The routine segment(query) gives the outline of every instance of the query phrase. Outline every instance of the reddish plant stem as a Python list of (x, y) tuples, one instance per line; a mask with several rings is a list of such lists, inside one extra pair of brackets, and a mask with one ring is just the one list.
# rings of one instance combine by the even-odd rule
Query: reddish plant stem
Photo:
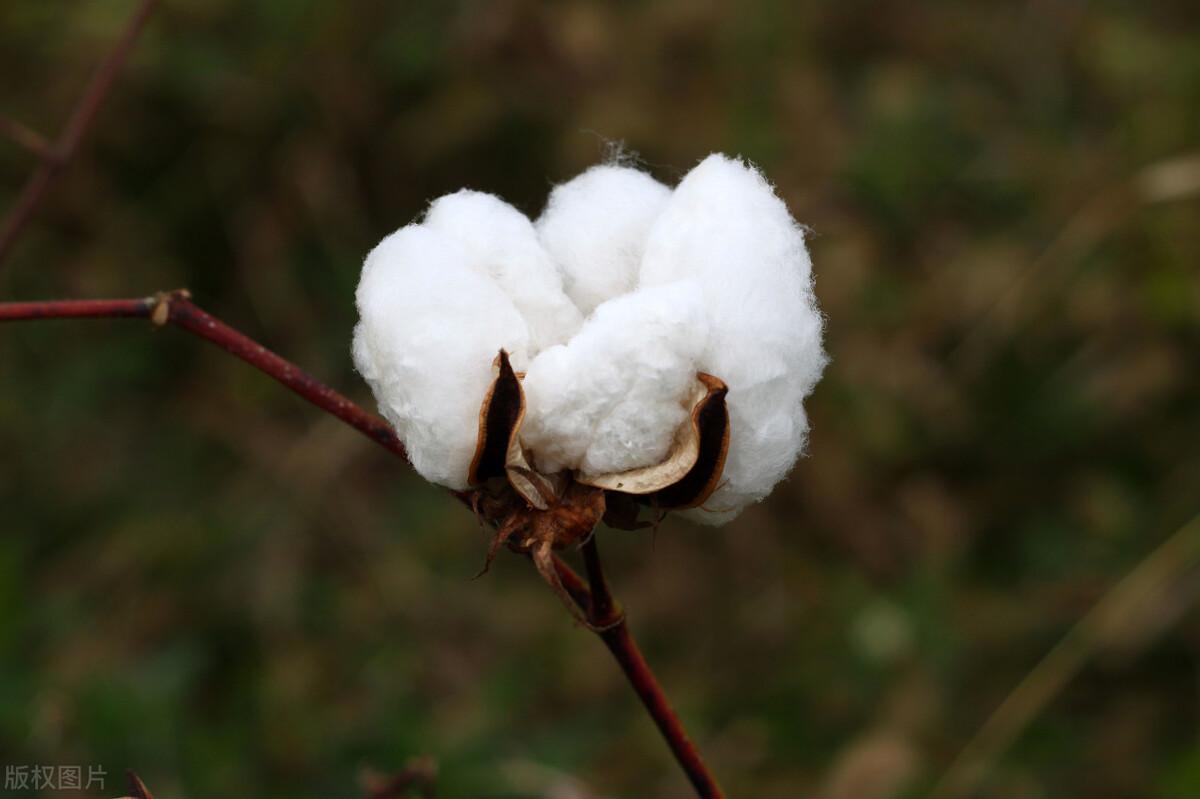
[(53, 157), (53, 146), (45, 137), (21, 123), (0, 114), (0, 133), (35, 156), (40, 159), (49, 159)]
[(0, 303), (0, 321), (70, 318), (147, 318), (160, 325), (171, 324), (214, 344), (272, 377), (295, 393), (358, 430), (402, 459), (407, 459), (406, 452), (391, 426), (383, 419), (366, 411), (344, 396), (262, 345), (193, 304), (186, 289), (140, 299), (56, 301), (16, 303)]
[(15, 321), (74, 318), (149, 318), (155, 304), (155, 298), (109, 300), (82, 300), (15, 302), (0, 303), (0, 321)]
[(145, 784), (134, 770), (128, 769), (126, 773), (130, 788), (130, 795), (131, 799), (153, 799), (153, 796)]
[(599, 635), (619, 665), (648, 712), (699, 796), (705, 799), (723, 799), (724, 793), (669, 702), (654, 673), (623, 620), (613, 628)]
[(554, 564), (559, 578), (564, 587), (583, 611), (587, 613), (591, 605), (591, 590), (583, 578), (562, 559), (555, 556)]
[(421, 796), (433, 799), (437, 778), (437, 766), (429, 757), (419, 757), (410, 762), (402, 771), (390, 776), (369, 775), (365, 780), (366, 799), (399, 799), (419, 790)]
[[(213, 343), (270, 376), (316, 406), (342, 420), (404, 460), (408, 460), (402, 444), (386, 421), (368, 412), (294, 365), (193, 304), (186, 289), (139, 299), (46, 301), (0, 303), (0, 322), (9, 321), (74, 318), (145, 318), (158, 325), (171, 324)], [(609, 649), (700, 797), (718, 799), (725, 796), (690, 738), (628, 628), (623, 609), (613, 597), (603, 571), (595, 534), (582, 547), (587, 582), (556, 555), (554, 566), (564, 588), (588, 618), (589, 625)], [(473, 502), (470, 492), (450, 492), (470, 508)]]
[(588, 606), (582, 609), (587, 613), (589, 621), (596, 629), (608, 628), (624, 621), (624, 611), (614, 600), (604, 574), (594, 530), (583, 546), (582, 551), (590, 596)]
[(32, 132), (16, 123), (9, 123), (4, 126), (4, 131), (26, 147), (38, 152), (41, 161), (26, 183), (11, 210), (0, 225), (0, 262), (7, 255), (41, 203), (47, 191), (57, 175), (72, 159), (94, 122), (133, 46), (159, 0), (143, 0), (131, 16), (118, 40), (98, 67), (55, 143), (48, 148), (40, 137), (32, 140), (29, 136)]
[[(564, 564), (558, 570), (561, 581), (586, 613), (593, 629), (609, 649), (648, 712), (699, 796), (705, 799), (722, 799), (725, 795), (683, 725), (629, 630), (623, 609), (613, 598), (602, 568), (596, 536), (592, 535), (583, 546), (583, 554), (589, 589), (582, 587), (582, 581)], [(564, 579), (564, 570), (574, 577)]]

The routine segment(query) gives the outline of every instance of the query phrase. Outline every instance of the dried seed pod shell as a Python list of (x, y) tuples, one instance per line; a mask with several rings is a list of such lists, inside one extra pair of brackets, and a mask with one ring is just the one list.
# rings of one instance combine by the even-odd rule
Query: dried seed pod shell
[(565, 474), (547, 476), (539, 473), (530, 466), (527, 459), (514, 434), (513, 439), (514, 443), (509, 455), (509, 461), (506, 467), (506, 476), (512, 486), (530, 505), (539, 510), (546, 510), (557, 500), (568, 483)]
[(525, 400), (519, 381), (513, 371), (506, 351), (501, 349), (493, 363), (497, 373), (480, 407), (477, 446), (468, 471), (468, 482), (472, 485), (482, 484), (491, 478), (504, 476), (511, 442), (525, 411)]
[(501, 349), (494, 362), (497, 374), (485, 397), (480, 409), (477, 448), (468, 470), (468, 482), (473, 485), (481, 484), (494, 477), (505, 477), (517, 492), (533, 507), (544, 510), (564, 491), (566, 481), (564, 476), (556, 475), (547, 477), (536, 472), (529, 463), (519, 442), (519, 432), (525, 413), (525, 400), (518, 374), (513, 370), (507, 353)]
[(690, 399), (691, 414), (678, 430), (671, 450), (663, 461), (654, 465), (610, 474), (575, 477), (579, 483), (621, 493), (646, 497), (655, 505), (664, 509), (695, 507), (703, 503), (718, 485), (729, 447), (729, 419), (725, 400), (728, 388), (722, 380), (706, 373), (698, 373), (696, 386)]
[[(691, 413), (677, 431), (674, 443), (666, 458), (658, 464), (617, 473), (591, 476), (576, 475), (574, 481), (584, 485), (637, 497), (663, 510), (692, 508), (703, 504), (719, 484), (729, 446), (729, 418), (725, 400), (728, 388), (722, 380), (706, 373), (699, 373), (691, 399)], [(514, 490), (534, 508), (545, 510), (556, 503), (572, 482), (568, 474), (543, 475), (533, 468), (520, 442), (520, 430), (525, 414), (525, 399), (519, 376), (512, 368), (507, 353), (501, 349), (494, 362), (497, 373), (480, 408), (477, 447), (468, 472), (469, 483), (478, 485), (497, 477), (505, 477)]]
[(708, 389), (708, 395), (693, 408), (691, 422), (699, 434), (699, 453), (693, 468), (680, 480), (653, 495), (653, 505), (662, 510), (679, 510), (703, 506), (720, 484), (730, 445), (730, 422), (726, 399), (728, 389), (725, 383), (712, 375), (701, 373), (697, 377)]

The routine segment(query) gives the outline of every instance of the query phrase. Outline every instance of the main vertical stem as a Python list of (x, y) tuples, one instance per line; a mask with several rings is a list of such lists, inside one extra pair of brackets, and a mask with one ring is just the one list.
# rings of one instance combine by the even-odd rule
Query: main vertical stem
[(705, 799), (723, 799), (723, 792), (679, 718), (629, 630), (623, 609), (613, 598), (603, 572), (595, 532), (583, 546), (583, 556), (590, 592), (586, 595), (568, 585), (568, 589), (587, 614), (592, 627), (610, 651), (648, 712), (699, 796)]

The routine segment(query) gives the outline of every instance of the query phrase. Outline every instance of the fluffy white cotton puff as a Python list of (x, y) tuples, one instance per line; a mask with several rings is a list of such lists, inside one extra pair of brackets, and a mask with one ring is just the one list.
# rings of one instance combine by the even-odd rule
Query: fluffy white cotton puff
[(703, 292), (709, 326), (708, 344), (699, 360), (700, 369), (723, 379), (730, 388), (727, 400), (731, 418), (730, 448), (720, 487), (701, 508), (687, 514), (700, 522), (722, 523), (748, 503), (760, 500), (787, 474), (804, 445), (808, 427), (802, 401), (818, 380), (826, 360), (821, 344), (822, 321), (811, 288), (811, 264), (801, 230), (760, 172), (736, 160), (712, 154), (683, 178), (648, 236), (639, 283), (646, 288), (687, 278), (696, 282)]
[(523, 382), (528, 405), (521, 441), (534, 453), (537, 468), (549, 474), (570, 467), (591, 476), (661, 463), (669, 451), (675, 432), (688, 416), (686, 403), (696, 378), (698, 357), (705, 351), (707, 325), (703, 297), (696, 284), (686, 281), (640, 290), (601, 304), (567, 345), (550, 348), (533, 359)]
[(489, 277), (471, 268), (471, 254), (456, 242), (425, 227), (413, 224), (390, 235), (372, 250), (365, 261), (356, 297), (360, 316), (352, 347), (356, 367), (371, 386), (383, 415), (394, 425), (416, 470), (428, 480), (455, 489), (465, 489), (468, 468), (476, 448), (480, 406), (493, 377), (492, 362), (501, 346), (509, 351), (517, 369), (529, 360), (529, 328), (509, 297)]
[(642, 253), (648, 232), (670, 197), (670, 190), (646, 174), (635, 169), (613, 165), (595, 166), (573, 179), (554, 188), (545, 209), (535, 225), (542, 245), (562, 270), (565, 291), (585, 316), (606, 300), (632, 291), (636, 286)]
[(454, 240), (466, 250), (470, 267), (491, 277), (510, 298), (528, 324), (533, 352), (564, 342), (579, 329), (583, 319), (579, 311), (563, 291), (562, 279), (557, 268), (540, 244), (533, 225), (524, 214), (493, 195), (469, 190), (462, 191), (441, 197), (432, 203), (423, 221), (424, 226)]

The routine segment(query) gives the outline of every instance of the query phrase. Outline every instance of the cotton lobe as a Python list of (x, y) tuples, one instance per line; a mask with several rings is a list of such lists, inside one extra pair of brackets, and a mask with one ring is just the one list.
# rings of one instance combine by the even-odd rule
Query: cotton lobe
[(528, 323), (532, 348), (536, 351), (567, 339), (581, 326), (581, 313), (562, 290), (562, 278), (555, 264), (540, 244), (532, 223), (525, 215), (493, 195), (466, 190), (440, 198), (430, 205), (423, 226), (459, 243), (466, 252), (468, 265), (474, 270), (488, 276), (507, 295)]
[(410, 225), (386, 237), (366, 258), (356, 296), (361, 319), (355, 330), (353, 354), (356, 367), (373, 389), (383, 415), (395, 427), (416, 469), (428, 480), (457, 489), (466, 488), (466, 473), (475, 449), (480, 404), (492, 377), (492, 362), (500, 348), (507, 349), (520, 369), (528, 360), (529, 327), (509, 297), (489, 277), (471, 268), (468, 252), (456, 242), (419, 225)]
[[(707, 504), (715, 512), (735, 510), (760, 499), (790, 470), (805, 442), (809, 424), (801, 402), (817, 382), (826, 360), (820, 342), (822, 323), (811, 288), (811, 266), (802, 231), (760, 173), (732, 159), (713, 154), (684, 177), (651, 232), (642, 260), (641, 285), (649, 287), (689, 277), (701, 287), (709, 313), (710, 337), (699, 368), (722, 378), (730, 387), (727, 403), (731, 419), (731, 444), (721, 486)], [(690, 514), (700, 522), (713, 519), (701, 511)]]
[(681, 426), (687, 423), (698, 371), (715, 375), (729, 386), (730, 443), (721, 483), (703, 506), (687, 513), (701, 522), (720, 523), (761, 498), (788, 472), (803, 447), (808, 427), (802, 403), (822, 372), (821, 320), (811, 288), (811, 265), (801, 230), (760, 173), (739, 161), (713, 154), (690, 172), (673, 191), (636, 169), (612, 165), (597, 166), (555, 189), (536, 224), (494, 196), (464, 190), (433, 202), (425, 219), (391, 234), (367, 256), (357, 296), (361, 320), (355, 332), (354, 359), (423, 477), (461, 489), (476, 445), (480, 407), (493, 374), (492, 361), (502, 347), (523, 376), (527, 415), (519, 437), (536, 469), (545, 474), (567, 469), (586, 477), (656, 465), (665, 458)]
[(656, 463), (666, 456), (679, 425), (687, 418), (688, 411), (681, 402), (695, 381), (698, 357), (704, 349), (708, 325), (700, 289), (688, 280), (619, 296), (599, 306), (571, 342), (542, 351), (531, 363), (523, 384), (526, 393), (528, 420), (521, 432), (522, 441), (535, 455), (537, 467), (548, 474), (570, 467), (590, 476)]
[(631, 291), (636, 287), (645, 241), (651, 227), (670, 198), (671, 190), (648, 175), (635, 169), (613, 165), (600, 165), (591, 169), (552, 190), (546, 209), (536, 222), (541, 244), (562, 270), (566, 292), (584, 315), (589, 314), (604, 301)]

